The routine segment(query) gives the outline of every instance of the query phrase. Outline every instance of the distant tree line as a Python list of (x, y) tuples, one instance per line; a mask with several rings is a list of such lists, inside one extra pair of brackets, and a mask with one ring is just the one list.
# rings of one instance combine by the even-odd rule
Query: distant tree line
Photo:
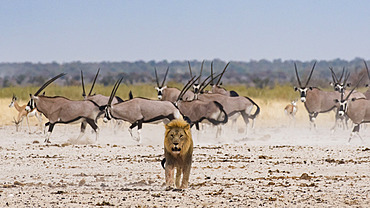
[[(118, 77), (123, 76), (124, 78), (123, 82), (127, 84), (150, 83), (155, 83), (154, 67), (157, 69), (161, 81), (168, 66), (170, 69), (167, 80), (169, 81), (185, 83), (190, 77), (187, 61), (175, 61), (169, 62), (165, 60), (157, 62), (156, 61), (116, 62), (101, 62), (97, 63), (93, 62), (83, 63), (78, 61), (69, 63), (32, 63), (28, 62), (20, 63), (0, 63), (0, 86), (4, 87), (15, 86), (39, 86), (51, 77), (62, 72), (68, 74), (57, 82), (61, 85), (78, 85), (81, 83), (80, 78), (80, 71), (84, 71), (85, 82), (90, 84), (98, 68), (102, 69), (97, 82), (106, 86), (114, 84)], [(294, 68), (294, 63), (296, 63), (300, 74), (304, 79), (308, 74), (315, 60), (304, 62), (300, 61), (276, 59), (272, 61), (264, 60), (244, 62), (236, 61), (231, 62), (222, 80), (223, 84), (241, 84), (261, 88), (268, 87), (272, 87), (277, 84), (296, 84)], [(352, 73), (350, 79), (353, 83), (363, 75), (367, 76), (363, 61), (360, 57), (349, 61), (338, 59), (327, 61), (321, 60), (317, 62), (315, 71), (312, 80), (312, 85), (327, 86), (332, 77), (328, 67), (333, 67), (335, 71), (339, 74), (344, 67)], [(220, 73), (228, 62), (226, 62), (216, 58), (213, 63), (215, 73)], [(190, 64), (192, 68), (193, 74), (199, 75), (201, 65), (201, 61), (191, 59)], [(209, 75), (211, 62), (209, 59), (204, 62), (203, 79)], [(369, 83), (368, 79), (364, 79), (364, 82)]]

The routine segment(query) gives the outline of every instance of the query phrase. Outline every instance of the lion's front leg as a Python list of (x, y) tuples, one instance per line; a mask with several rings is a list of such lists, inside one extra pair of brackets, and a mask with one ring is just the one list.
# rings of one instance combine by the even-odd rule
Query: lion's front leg
[(177, 166), (176, 174), (176, 178), (175, 182), (176, 188), (180, 188), (180, 183), (182, 171), (182, 168), (178, 167)]
[(169, 190), (174, 188), (174, 167), (173, 165), (169, 165), (167, 164), (165, 168), (165, 175), (166, 185), (166, 189)]
[(189, 183), (189, 179), (191, 167), (190, 165), (185, 167), (182, 170), (183, 177), (182, 182), (180, 188), (180, 189), (184, 189), (188, 188)]

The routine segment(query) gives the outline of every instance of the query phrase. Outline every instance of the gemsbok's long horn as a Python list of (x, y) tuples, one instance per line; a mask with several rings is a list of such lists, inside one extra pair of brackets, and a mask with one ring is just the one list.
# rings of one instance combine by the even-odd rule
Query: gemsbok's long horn
[[(210, 76), (205, 79), (205, 80), (202, 84), (201, 86), (202, 86), (200, 90), (199, 91), (199, 92), (203, 92), (204, 89), (211, 83), (213, 83), (213, 80), (219, 77), (221, 74), (218, 74), (217, 76), (213, 77), (213, 75), (211, 74)], [(204, 84), (207, 79), (208, 81), (208, 78), (209, 78), (212, 77), (214, 78), (210, 78), (212, 79), (209, 81), (205, 84)]]
[(294, 63), (295, 70), (296, 76), (299, 86), (299, 87), (303, 87), (301, 83), (297, 69), (296, 63)]
[(366, 67), (369, 80), (370, 80), (370, 74), (366, 61), (364, 60), (365, 67)]
[(199, 78), (199, 76), (196, 80), (194, 75), (186, 84), (180, 92), (180, 94), (178, 96), (177, 101), (181, 99), (186, 92)]
[(66, 73), (62, 73), (58, 75), (49, 80), (40, 87), (38, 91), (33, 95), (36, 96), (49, 85), (54, 81), (59, 78), (65, 75), (66, 75)]
[(213, 60), (211, 63), (211, 81), (212, 79), (211, 85), (214, 85), (213, 80)]
[(93, 81), (93, 82), (92, 86), (88, 95), (89, 97), (91, 94), (93, 89), (96, 82), (96, 80), (100, 71), (100, 68), (98, 68), (98, 70)]
[[(207, 80), (212, 77), (213, 77), (213, 74), (210, 74), (207, 78), (206, 76), (206, 80), (205, 78), (202, 83), (199, 84), (200, 88), (204, 88), (202, 87), (207, 86), (210, 82), (208, 82), (207, 81)], [(208, 83), (207, 84), (206, 86), (205, 84), (206, 82)]]
[(190, 75), (191, 79), (193, 77), (191, 68), (190, 63), (188, 60), (188, 64)]
[(121, 77), (115, 84), (113, 88), (108, 102), (108, 106), (111, 106), (112, 101), (117, 91), (120, 84), (123, 79), (123, 77)]
[(155, 66), (154, 70), (155, 68), (155, 73), (157, 86), (158, 88), (162, 87), (159, 85), (159, 82), (156, 68)]
[(313, 66), (309, 76), (306, 83), (305, 87), (307, 87), (308, 84), (312, 76), (316, 63), (316, 60)]
[(221, 74), (221, 75), (218, 80), (216, 84), (216, 86), (218, 86), (221, 80), (221, 79), (227, 68), (230, 63), (231, 62), (228, 62)]
[(83, 72), (81, 69), (81, 77), (82, 89), (83, 91), (82, 96), (85, 98), (86, 95), (84, 83)]
[(346, 74), (343, 81), (343, 86), (346, 86), (348, 80), (350, 76), (350, 72), (348, 71), (346, 71)]
[(345, 72), (345, 68), (344, 66), (340, 77), (338, 81), (339, 82), (341, 82), (344, 74)]
[(332, 67), (329, 67), (330, 71), (331, 71), (332, 77), (334, 83), (339, 83), (338, 79)]
[(201, 81), (202, 71), (203, 71), (204, 59), (201, 64), (201, 68), (199, 78), (198, 83), (199, 85)]
[(168, 65), (164, 78), (160, 87), (162, 88), (164, 86), (167, 76), (169, 70), (169, 66)]

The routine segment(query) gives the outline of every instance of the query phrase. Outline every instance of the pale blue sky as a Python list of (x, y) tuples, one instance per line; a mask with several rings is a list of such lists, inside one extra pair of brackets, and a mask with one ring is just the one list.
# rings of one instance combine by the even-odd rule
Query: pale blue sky
[(351, 60), (356, 57), (370, 59), (370, 1), (351, 0), (271, 1), (260, 0), (252, 1), (205, 1), (200, 0), (190, 1), (122, 1), (34, 0), (2, 0), (0, 10), (0, 62), (47, 62), (56, 61), (60, 63), (75, 61), (81, 62), (156, 60), (208, 60), (216, 58), (226, 61), (245, 61), (265, 59), (270, 60), (278, 59), (287, 60), (331, 60), (337, 58)]

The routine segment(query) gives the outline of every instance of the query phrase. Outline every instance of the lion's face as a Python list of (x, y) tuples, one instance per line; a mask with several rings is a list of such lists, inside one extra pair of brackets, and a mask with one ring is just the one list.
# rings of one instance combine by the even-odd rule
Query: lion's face
[(171, 129), (168, 136), (170, 150), (171, 150), (173, 154), (180, 154), (181, 151), (184, 147), (184, 143), (185, 145), (188, 141), (187, 142), (187, 137), (185, 133), (184, 129), (180, 128), (173, 128), (175, 129)]
[(165, 142), (164, 140), (166, 150), (172, 154), (173, 155), (179, 155), (179, 154), (183, 155), (188, 152), (190, 147), (192, 147), (192, 140), (190, 130), (190, 125), (183, 121), (182, 125), (171, 125), (171, 123), (169, 123), (166, 127), (166, 131)]

